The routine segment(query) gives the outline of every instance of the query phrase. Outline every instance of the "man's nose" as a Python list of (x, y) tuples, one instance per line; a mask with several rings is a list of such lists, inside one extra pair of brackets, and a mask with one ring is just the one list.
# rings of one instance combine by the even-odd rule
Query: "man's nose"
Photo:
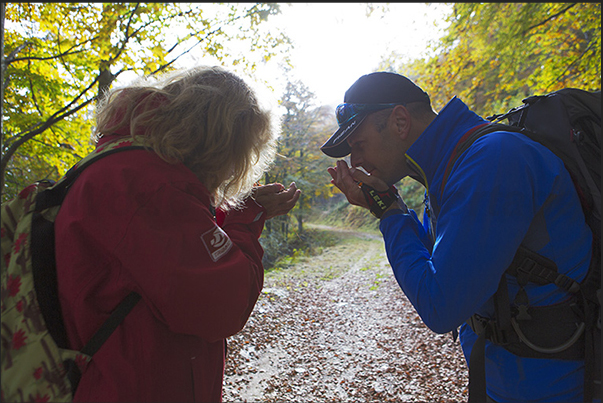
[(350, 155), (350, 165), (355, 168), (361, 166), (362, 162), (362, 160), (360, 156), (356, 153), (352, 152)]

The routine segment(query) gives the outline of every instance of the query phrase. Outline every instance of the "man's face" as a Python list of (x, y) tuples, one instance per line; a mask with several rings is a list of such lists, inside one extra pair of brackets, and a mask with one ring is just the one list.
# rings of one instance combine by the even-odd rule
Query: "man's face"
[(408, 146), (404, 140), (395, 129), (395, 123), (390, 115), (385, 128), (379, 133), (375, 120), (376, 115), (371, 113), (347, 140), (351, 148), (351, 163), (352, 167), (361, 167), (368, 173), (377, 177), (391, 186), (410, 173), (404, 155), (408, 148)]

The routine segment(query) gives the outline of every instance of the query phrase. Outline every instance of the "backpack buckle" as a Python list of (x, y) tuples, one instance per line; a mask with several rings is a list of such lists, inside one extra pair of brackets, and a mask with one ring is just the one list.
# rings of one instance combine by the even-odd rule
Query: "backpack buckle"
[(577, 293), (580, 289), (580, 284), (573, 279), (563, 274), (559, 274), (555, 280), (554, 282), (556, 286), (557, 286), (568, 292), (573, 294)]
[(477, 314), (473, 314), (466, 322), (477, 335), (483, 334), (481, 332), (486, 332), (485, 336), (487, 340), (499, 345), (504, 345), (508, 344), (509, 340), (507, 336), (505, 331), (498, 326), (496, 320), (484, 317)]

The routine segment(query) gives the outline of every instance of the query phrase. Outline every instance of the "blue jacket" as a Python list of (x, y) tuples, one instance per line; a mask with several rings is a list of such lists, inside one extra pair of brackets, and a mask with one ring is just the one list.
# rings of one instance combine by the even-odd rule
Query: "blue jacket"
[[(429, 234), (429, 223), (422, 224), (412, 210), (408, 215), (397, 209), (384, 216), (380, 225), (390, 263), (399, 284), (427, 326), (437, 333), (446, 333), (460, 327), (460, 341), (467, 362), (477, 336), (464, 322), (476, 313), (492, 318), (494, 310), (492, 299), (502, 275), (511, 262), (520, 244), (554, 261), (561, 272), (579, 281), (585, 276), (590, 262), (592, 235), (585, 222), (577, 194), (571, 180), (560, 159), (543, 146), (520, 134), (509, 132), (494, 132), (479, 139), (461, 156), (452, 169), (446, 187), (440, 189), (445, 168), (452, 152), (458, 141), (469, 129), (488, 122), (471, 111), (456, 96), (445, 107), (407, 152), (407, 159), (420, 175), (426, 187), (431, 208), (437, 215), (433, 242)], [(488, 395), (497, 402), (534, 401), (582, 401), (584, 361), (567, 361), (521, 358), (499, 346), (486, 342), (486, 371)], [(565, 299), (569, 296), (554, 285), (528, 286), (526, 288), (531, 306), (549, 305)], [(518, 290), (517, 282), (507, 275), (511, 302)]]

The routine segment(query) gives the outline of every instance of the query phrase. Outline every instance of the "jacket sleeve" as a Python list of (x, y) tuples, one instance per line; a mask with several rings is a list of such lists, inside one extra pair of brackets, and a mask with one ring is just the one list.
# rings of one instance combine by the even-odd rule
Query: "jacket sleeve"
[(132, 283), (134, 290), (139, 292), (156, 317), (163, 322), (174, 332), (199, 336), (210, 342), (228, 337), (241, 330), (249, 317), (263, 285), (262, 249), (258, 240), (264, 225), (265, 213), (262, 207), (252, 202), (246, 204), (241, 210), (232, 212), (226, 216), (222, 228), (217, 225), (209, 208), (193, 195), (172, 185), (163, 185), (154, 194), (134, 215), (128, 225), (125, 235), (116, 248), (116, 254), (122, 266), (123, 281)]
[(436, 230), (436, 238), (432, 252), (421, 242), (425, 229), (409, 215), (394, 215), (381, 221), (380, 228), (384, 236), (387, 254), (397, 281), (427, 326), (437, 333), (450, 332), (483, 307), (496, 290), (501, 276), (511, 262), (535, 215), (545, 202), (550, 193), (561, 166), (559, 161), (544, 158), (543, 154), (531, 146), (519, 146), (517, 142), (491, 135), (476, 141), (457, 164), (444, 192)]

